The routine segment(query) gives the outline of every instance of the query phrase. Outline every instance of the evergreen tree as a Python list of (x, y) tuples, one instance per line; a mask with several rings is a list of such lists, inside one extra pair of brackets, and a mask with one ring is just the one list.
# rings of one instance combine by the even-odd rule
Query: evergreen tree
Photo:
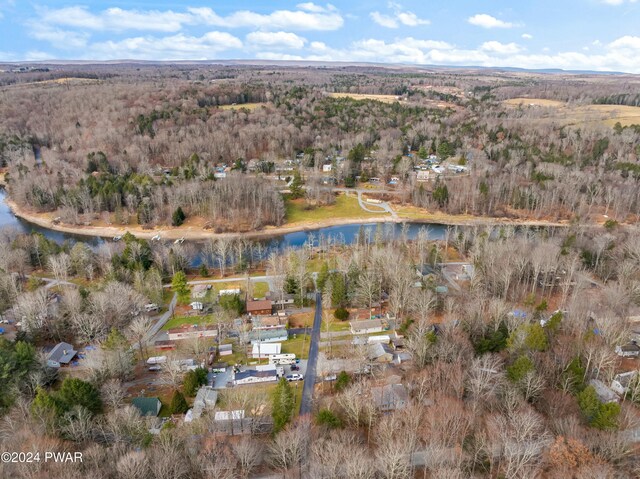
[(345, 279), (342, 273), (339, 272), (332, 274), (332, 305), (337, 308), (346, 304), (347, 296), (347, 292)]
[(172, 219), (172, 225), (176, 227), (181, 226), (184, 222), (186, 218), (186, 215), (183, 210), (179, 205), (178, 208), (173, 212)]
[(190, 298), (190, 288), (187, 282), (186, 274), (182, 271), (178, 271), (173, 275), (172, 282), (172, 288), (175, 293), (177, 293), (179, 302), (183, 303), (183, 304), (188, 302)]
[(318, 273), (317, 282), (317, 286), (320, 291), (323, 291), (329, 277), (329, 267), (327, 262), (325, 260), (321, 266), (320, 272)]
[(207, 370), (200, 367), (192, 371), (186, 372), (183, 382), (183, 390), (186, 395), (191, 397), (195, 396), (199, 388), (207, 383)]
[(82, 406), (92, 413), (95, 414), (101, 411), (102, 407), (102, 403), (98, 389), (92, 384), (77, 378), (66, 377), (63, 382), (60, 390), (55, 393), (55, 398), (66, 412), (76, 406)]
[(290, 198), (295, 199), (300, 198), (304, 196), (304, 192), (302, 187), (303, 183), (299, 170), (295, 170), (292, 181), (289, 187), (290, 193)]
[(184, 396), (180, 391), (176, 390), (173, 395), (171, 400), (170, 407), (171, 414), (182, 414), (188, 411), (189, 407)]
[(292, 417), (293, 413), (293, 409), (295, 404), (293, 392), (290, 384), (285, 378), (281, 378), (273, 394), (272, 401), (272, 415), (274, 423), (273, 432), (278, 433), (288, 424)]

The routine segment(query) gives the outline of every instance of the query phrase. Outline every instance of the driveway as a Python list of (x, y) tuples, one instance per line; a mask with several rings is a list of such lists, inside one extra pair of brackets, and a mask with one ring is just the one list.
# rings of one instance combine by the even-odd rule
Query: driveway
[(322, 296), (320, 292), (316, 292), (316, 304), (314, 320), (311, 335), (310, 346), (307, 364), (307, 368), (305, 376), (300, 409), (300, 415), (306, 415), (311, 413), (312, 409), (314, 388), (316, 380), (318, 358), (320, 342), (320, 331), (322, 319)]

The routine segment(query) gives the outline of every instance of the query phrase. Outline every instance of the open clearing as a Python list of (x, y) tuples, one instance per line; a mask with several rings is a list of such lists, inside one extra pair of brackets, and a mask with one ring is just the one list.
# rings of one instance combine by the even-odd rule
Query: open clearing
[(226, 110), (238, 110), (242, 109), (253, 110), (266, 105), (266, 103), (246, 103), (242, 104), (222, 105), (217, 106), (219, 109)]
[(333, 98), (350, 98), (356, 100), (374, 100), (379, 101), (385, 103), (389, 103), (400, 102), (400, 97), (393, 95), (371, 94), (344, 93), (329, 93), (329, 96)]
[(301, 199), (292, 200), (288, 199), (285, 203), (287, 224), (293, 224), (299, 222), (310, 222), (338, 218), (361, 218), (365, 219), (376, 215), (382, 215), (387, 214), (382, 211), (379, 213), (369, 213), (361, 208), (355, 196), (340, 195), (336, 197), (336, 202), (332, 205), (315, 207), (307, 210), (305, 200)]
[(640, 107), (627, 106), (621, 105), (570, 105), (560, 101), (543, 99), (527, 98), (514, 98), (502, 102), (510, 107), (529, 108), (538, 108), (543, 107), (547, 109), (542, 116), (534, 119), (540, 121), (551, 121), (571, 125), (600, 124), (612, 127), (618, 122), (623, 126), (628, 126), (634, 124), (640, 124)]

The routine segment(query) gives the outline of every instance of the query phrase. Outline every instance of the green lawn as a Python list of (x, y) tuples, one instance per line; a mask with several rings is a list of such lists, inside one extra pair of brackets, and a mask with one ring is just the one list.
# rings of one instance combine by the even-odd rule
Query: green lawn
[(337, 218), (364, 218), (384, 214), (382, 213), (370, 213), (363, 210), (359, 205), (356, 196), (349, 196), (342, 194), (337, 197), (336, 201), (333, 205), (318, 207), (307, 209), (305, 199), (299, 199), (293, 200), (287, 198), (285, 202), (286, 218), (287, 223), (318, 221)]
[(200, 325), (211, 324), (215, 324), (215, 320), (213, 315), (208, 315), (200, 316), (197, 315), (193, 316), (177, 316), (169, 319), (162, 329), (165, 330), (176, 328), (185, 325), (192, 325), (196, 324)]
[(252, 282), (253, 292), (253, 297), (258, 298), (264, 298), (266, 294), (269, 290), (269, 286), (267, 282), (263, 282), (261, 281), (259, 282)]
[(308, 354), (310, 343), (310, 339), (308, 335), (302, 334), (298, 334), (295, 339), (290, 339), (282, 343), (282, 354), (295, 354), (297, 358), (301, 358), (304, 359), (308, 358)]

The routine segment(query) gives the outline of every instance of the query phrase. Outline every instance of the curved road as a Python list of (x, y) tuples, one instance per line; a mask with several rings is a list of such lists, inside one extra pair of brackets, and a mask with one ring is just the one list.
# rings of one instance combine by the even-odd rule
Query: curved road
[(316, 292), (316, 304), (314, 320), (311, 335), (307, 366), (304, 382), (300, 407), (300, 416), (311, 414), (313, 403), (313, 394), (316, 381), (317, 368), (317, 364), (320, 342), (320, 331), (322, 319), (322, 296), (320, 292)]

